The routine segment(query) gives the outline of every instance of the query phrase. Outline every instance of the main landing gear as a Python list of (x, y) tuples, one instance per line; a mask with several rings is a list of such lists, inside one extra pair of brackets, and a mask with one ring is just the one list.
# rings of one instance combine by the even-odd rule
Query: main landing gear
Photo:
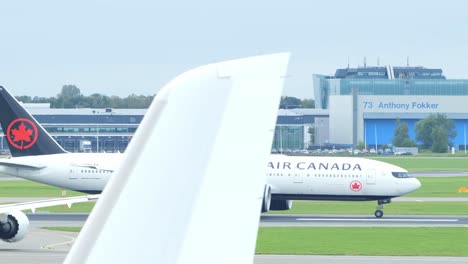
[(383, 210), (384, 206), (382, 205), (389, 203), (391, 203), (391, 199), (387, 199), (383, 200), (378, 200), (378, 204), (377, 209), (374, 214), (376, 218), (381, 218), (383, 215), (384, 214), (382, 210)]

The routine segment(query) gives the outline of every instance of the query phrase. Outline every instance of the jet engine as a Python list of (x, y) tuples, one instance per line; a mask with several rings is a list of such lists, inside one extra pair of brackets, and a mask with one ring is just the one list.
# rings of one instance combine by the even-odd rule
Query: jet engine
[(6, 242), (17, 242), (23, 239), (27, 233), (29, 228), (29, 220), (27, 216), (23, 212), (19, 211), (15, 211), (8, 214), (4, 214), (0, 216), (0, 239)]
[(292, 207), (292, 200), (271, 200), (270, 210), (290, 210)]
[(267, 212), (270, 210), (271, 198), (271, 188), (269, 185), (265, 185), (264, 190), (262, 205), (262, 209), (261, 210), (262, 213)]

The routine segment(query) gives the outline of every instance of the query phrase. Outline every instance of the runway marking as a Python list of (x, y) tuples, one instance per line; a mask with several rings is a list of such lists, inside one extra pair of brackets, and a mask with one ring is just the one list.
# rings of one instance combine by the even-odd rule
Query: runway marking
[(396, 221), (421, 222), (457, 222), (460, 220), (456, 219), (350, 219), (324, 218), (298, 218), (295, 220), (300, 221), (376, 221), (381, 222), (385, 221), (389, 222), (392, 221)]
[(41, 247), (41, 248), (46, 249), (53, 249), (58, 246), (69, 244), (71, 245), (76, 239), (77, 238), (69, 236), (63, 235), (53, 234), (47, 234), (45, 231), (44, 233), (48, 235), (62, 237), (71, 240), (64, 241), (66, 242), (62, 242), (46, 245)]

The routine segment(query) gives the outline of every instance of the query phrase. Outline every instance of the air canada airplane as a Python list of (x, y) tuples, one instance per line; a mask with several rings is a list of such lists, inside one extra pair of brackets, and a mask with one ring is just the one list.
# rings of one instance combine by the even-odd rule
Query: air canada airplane
[[(61, 147), (11, 95), (0, 85), (0, 121), (8, 143), (13, 158), (7, 159), (0, 159), (0, 173), (24, 178), (57, 186), (69, 186), (69, 189), (88, 190), (87, 186), (92, 186), (90, 193), (100, 193), (106, 180), (97, 180), (95, 176), (97, 169), (96, 164), (100, 161), (110, 160), (109, 154), (95, 154), (87, 156), (67, 153)], [(71, 206), (72, 204), (98, 200), (99, 194), (66, 198), (60, 198), (13, 204), (0, 205), (0, 239), (6, 242), (16, 242), (22, 240), (28, 232), (29, 220), (22, 210), (30, 210), (34, 212), (38, 208), (60, 205), (66, 205)], [(99, 173), (109, 177), (115, 165), (111, 165), (107, 168), (99, 167)], [(77, 181), (80, 172), (84, 172), (88, 175), (88, 179), (81, 179)], [(74, 175), (67, 174), (60, 169), (66, 169)], [(103, 161), (100, 166), (108, 166)], [(74, 185), (67, 181), (75, 180)], [(121, 157), (115, 153), (114, 157)], [(65, 175), (68, 180), (63, 180)]]
[(383, 204), (390, 203), (392, 198), (407, 194), (418, 189), (422, 184), (404, 169), (394, 165), (379, 161), (361, 158), (345, 157), (318, 157), (271, 155), (267, 168), (267, 183), (264, 190), (264, 198), (262, 208), (262, 213), (271, 210), (289, 210), (292, 206), (292, 200), (323, 200), (346, 201), (362, 201), (375, 200), (379, 203), (374, 215), (378, 218), (383, 216)]
[[(406, 194), (419, 188), (420, 184), (418, 180), (411, 177), (406, 170), (387, 163), (372, 160), (343, 157), (298, 157), (279, 155), (272, 155), (267, 167), (267, 181), (265, 189), (265, 197), (262, 211), (266, 212), (270, 210), (288, 210), (292, 205), (292, 200), (333, 200), (356, 201), (377, 200), (379, 205), (374, 215), (379, 218), (383, 216), (383, 204), (390, 203), (392, 198)], [(119, 153), (67, 153), (18, 102), (5, 88), (0, 87), (0, 114), (0, 121), (3, 129), (6, 133), (7, 139), (13, 158), (0, 160), (0, 173), (63, 188), (91, 194), (101, 193), (112, 174), (122, 161), (123, 155)], [(18, 137), (18, 131), (26, 131), (24, 136)]]
[(12, 176), (18, 177), (59, 187), (91, 194), (96, 194), (102, 191), (110, 176), (120, 163), (122, 158), (122, 153), (70, 153), (65, 151), (4, 87), (0, 87), (0, 123), (5, 134), (12, 158), (0, 160), (0, 173)]

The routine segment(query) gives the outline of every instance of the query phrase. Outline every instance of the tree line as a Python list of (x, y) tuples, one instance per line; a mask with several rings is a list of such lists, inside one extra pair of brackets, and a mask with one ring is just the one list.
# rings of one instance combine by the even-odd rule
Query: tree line
[(282, 109), (301, 108), (315, 108), (315, 101), (312, 99), (300, 99), (295, 97), (283, 96), (281, 97), (280, 108)]
[[(24, 96), (16, 96), (17, 100), (26, 103), (50, 103), (51, 108), (138, 108), (143, 109), (149, 107), (155, 95), (148, 95), (148, 96), (132, 94), (124, 98), (121, 98), (117, 96), (111, 96), (95, 93), (88, 96), (83, 95), (80, 90), (76, 85), (64, 85), (62, 88), (60, 93), (53, 97)], [(295, 97), (281, 96), (280, 108), (284, 109), (297, 108), (315, 108), (315, 101), (312, 99), (300, 99)]]
[[(444, 153), (448, 151), (448, 147), (453, 147), (453, 140), (457, 134), (455, 130), (455, 121), (448, 119), (446, 115), (437, 113), (438, 114), (432, 114), (416, 123), (415, 126), (416, 141), (421, 142), (420, 148), (429, 149), (433, 152), (440, 153)], [(392, 142), (393, 145), (397, 147), (416, 147), (417, 145), (415, 141), (409, 138), (409, 131), (407, 123), (406, 123), (397, 118), (397, 124)]]
[[(61, 92), (54, 97), (22, 96), (16, 96), (17, 100), (26, 103), (50, 103), (51, 108), (138, 108), (143, 109), (149, 107), (155, 95), (144, 96), (132, 94), (124, 98), (116, 96), (109, 96), (97, 93), (92, 94), (88, 96), (83, 95), (78, 87), (74, 85), (63, 85)], [(447, 152), (449, 146), (453, 146), (453, 140), (457, 134), (455, 130), (455, 124), (453, 120), (448, 120), (445, 114), (431, 114), (430, 116), (417, 122), (415, 126), (416, 141), (409, 139), (409, 131), (407, 123), (397, 119), (397, 124), (392, 141), (392, 144), (397, 147), (417, 147), (416, 140), (421, 143), (420, 147), (426, 149), (430, 149), (434, 152), (441, 153)], [(281, 96), (280, 108), (284, 109), (297, 108), (315, 108), (315, 101), (312, 99), (300, 99), (295, 97)]]
[(83, 95), (78, 87), (74, 85), (64, 85), (61, 90), (61, 92), (54, 97), (41, 97), (35, 96), (33, 97), (24, 95), (22, 96), (16, 96), (17, 100), (26, 103), (50, 103), (51, 108), (139, 108), (141, 109), (148, 108), (154, 97), (154, 95), (148, 95), (148, 96), (132, 94), (124, 98), (121, 98), (117, 96), (109, 96), (97, 93), (92, 94), (88, 96)]

